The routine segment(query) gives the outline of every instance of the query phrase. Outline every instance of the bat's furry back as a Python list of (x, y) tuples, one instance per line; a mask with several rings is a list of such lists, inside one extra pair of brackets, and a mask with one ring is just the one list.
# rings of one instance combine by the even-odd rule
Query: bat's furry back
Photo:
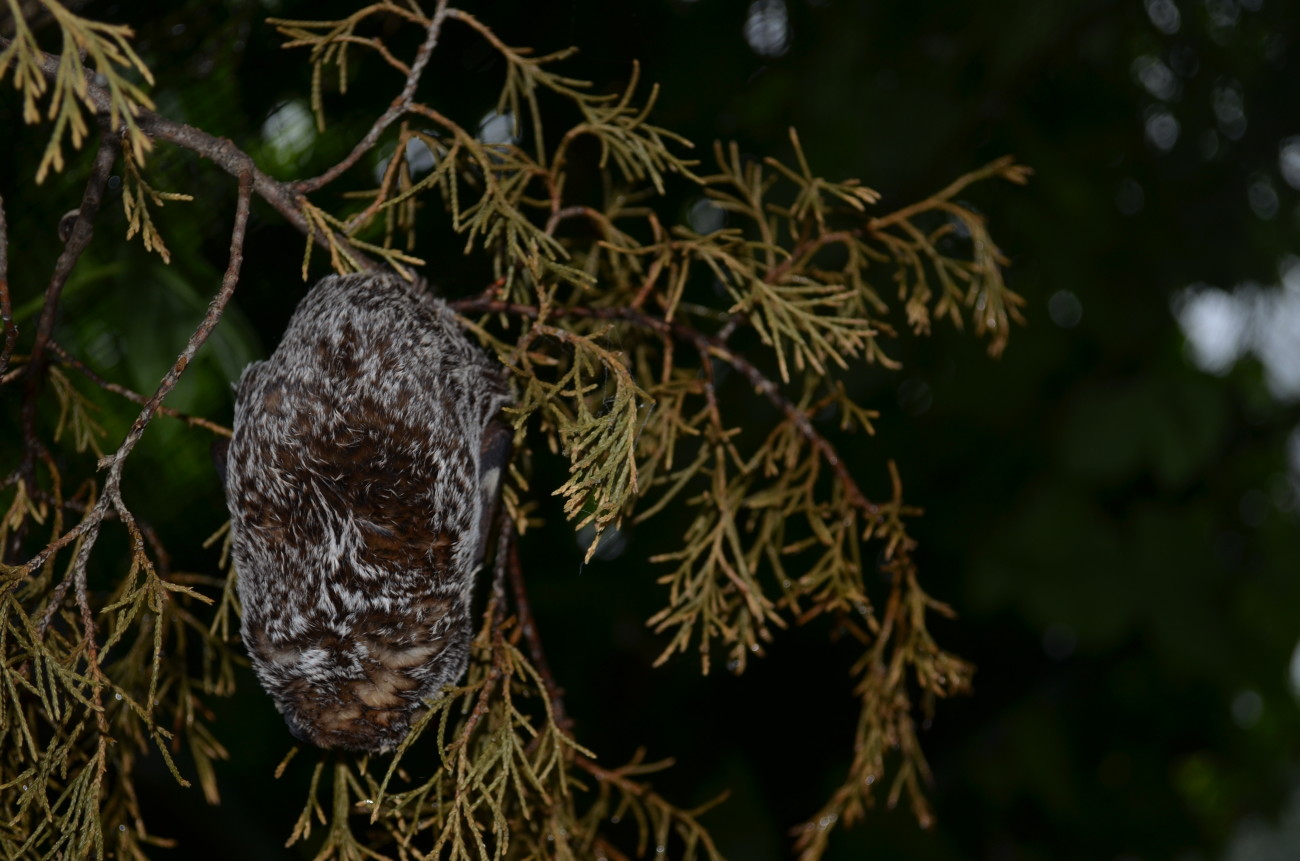
[(243, 609), (242, 633), (256, 673), (295, 735), (320, 746), (383, 752), (399, 743), (427, 700), (461, 676), (468, 660), (471, 588), (481, 557), (509, 437), (496, 415), (508, 398), (502, 367), (469, 341), (449, 309), (390, 275), (327, 276), (302, 299), (275, 354), (245, 370), (238, 384), (233, 438), (228, 451), (226, 477), (235, 570)]

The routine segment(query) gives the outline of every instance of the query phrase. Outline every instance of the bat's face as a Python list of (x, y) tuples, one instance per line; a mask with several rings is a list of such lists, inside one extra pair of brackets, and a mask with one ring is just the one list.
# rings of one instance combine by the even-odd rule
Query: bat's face
[(426, 703), (464, 673), (471, 631), (467, 615), (443, 601), (414, 626), (407, 626), (398, 634), (380, 619), (354, 619), (344, 632), (309, 633), (276, 643), (261, 629), (251, 626), (246, 639), (255, 669), (295, 738), (320, 746), (382, 753), (397, 746), (426, 707)]

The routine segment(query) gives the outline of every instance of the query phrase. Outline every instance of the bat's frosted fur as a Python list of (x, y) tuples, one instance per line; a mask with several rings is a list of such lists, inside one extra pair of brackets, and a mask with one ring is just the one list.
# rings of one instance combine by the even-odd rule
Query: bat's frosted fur
[(426, 701), (465, 672), (471, 635), (470, 602), (510, 437), (496, 415), (508, 398), (503, 367), (469, 340), (450, 309), (392, 276), (367, 274), (324, 278), (302, 300), (273, 356), (246, 369), (238, 384), (233, 438), (228, 450), (226, 476), (235, 568), (243, 611), (242, 634), (257, 675), (296, 736), (323, 746), (383, 752), (399, 743)]

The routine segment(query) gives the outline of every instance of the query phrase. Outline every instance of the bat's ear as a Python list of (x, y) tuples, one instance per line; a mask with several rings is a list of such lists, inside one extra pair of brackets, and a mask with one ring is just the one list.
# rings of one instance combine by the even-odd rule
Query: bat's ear
[(213, 464), (224, 489), (227, 485), (227, 463), (230, 438), (220, 437), (211, 442), (210, 451)]
[(485, 429), (481, 443), (479, 479), (480, 483), (481, 510), (479, 540), (476, 557), (477, 564), (483, 564), (489, 535), (493, 533), (492, 527), (496, 516), (502, 481), (511, 457), (513, 438), (513, 427), (498, 416), (489, 422)]

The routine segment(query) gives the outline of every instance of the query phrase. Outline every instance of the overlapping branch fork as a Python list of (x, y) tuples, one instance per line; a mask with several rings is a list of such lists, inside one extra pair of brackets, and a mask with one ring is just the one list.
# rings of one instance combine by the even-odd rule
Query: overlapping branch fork
[[(374, 2), (337, 21), (272, 20), (290, 49), (307, 49), (317, 126), (326, 129), (326, 90), (346, 95), (351, 64), (378, 61), (394, 69), (397, 94), (342, 160), (314, 178), (282, 183), (262, 172), (237, 144), (155, 114), (143, 87), (152, 81), (125, 28), (91, 23), (45, 0), (65, 42), (60, 55), (43, 54), (10, 0), (18, 22), (13, 40), (0, 40), (0, 78), (11, 73), (24, 101), (24, 120), (54, 122), (37, 180), (64, 167), (64, 144), (88, 138), (87, 111), (100, 126), (99, 150), (28, 352), (19, 356), (6, 275), (8, 251), (0, 202), (0, 301), (6, 335), (0, 381), (23, 391), (22, 461), (3, 481), (11, 499), (0, 528), (4, 557), (0, 730), (14, 756), (0, 767), (3, 814), (21, 836), (5, 850), (103, 854), (107, 832), (122, 855), (141, 856), (149, 836), (130, 787), (135, 757), (152, 743), (184, 784), (172, 755), (185, 745), (206, 795), (217, 797), (211, 761), (226, 754), (205, 720), (201, 696), (227, 694), (234, 683), (231, 580), (171, 573), (165, 550), (121, 498), (125, 461), (177, 381), (219, 320), (238, 282), (251, 196), (259, 195), (305, 235), (303, 278), (318, 246), (338, 272), (387, 265), (410, 277), (430, 205), (446, 213), (432, 222), (463, 237), (465, 253), (489, 259), (496, 280), (455, 306), (516, 375), (516, 451), (548, 446), (570, 460), (562, 511), (593, 535), (589, 558), (606, 531), (675, 509), (689, 514), (680, 542), (662, 552), (667, 604), (648, 621), (667, 640), (659, 662), (696, 647), (705, 673), (719, 650), (736, 673), (782, 629), (830, 613), (862, 646), (852, 670), (861, 711), (848, 775), (823, 808), (796, 832), (802, 859), (820, 858), (835, 824), (860, 818), (890, 767), (888, 804), (906, 794), (923, 823), (930, 820), (914, 715), (969, 685), (971, 667), (938, 647), (925, 627), (929, 613), (951, 613), (920, 588), (898, 470), (888, 461), (889, 498), (873, 502), (836, 451), (822, 420), (834, 415), (843, 431), (871, 432), (875, 412), (856, 399), (853, 370), (869, 363), (894, 369), (888, 345), (902, 327), (923, 335), (937, 318), (972, 327), (999, 354), (1021, 301), (1002, 281), (1003, 260), (982, 218), (959, 200), (973, 182), (995, 177), (1023, 184), (1029, 171), (1003, 158), (920, 202), (877, 216), (878, 195), (856, 182), (816, 176), (792, 130), (792, 164), (717, 144), (708, 170), (683, 155), (690, 142), (647, 121), (658, 90), (641, 101), (635, 64), (624, 92), (605, 96), (555, 70), (570, 51), (541, 56), (503, 44), (483, 21), (443, 0), (426, 10), (412, 0)], [(663, 763), (606, 768), (579, 745), (530, 609), (511, 528), (497, 550), (495, 587), (467, 681), (433, 706), (387, 767), (345, 761), (315, 765), (309, 798), (290, 840), (306, 839), (316, 821), (329, 827), (321, 857), (356, 857), (383, 851), (402, 858), (629, 857), (655, 851), (719, 858), (697, 811), (678, 808), (653, 791), (644, 777)], [(152, 396), (134, 393), (105, 378), (50, 339), (63, 285), (89, 242), (107, 177), (120, 156), (130, 234), (168, 258), (152, 209), (187, 195), (156, 190), (146, 179), (148, 151), (160, 141), (209, 159), (239, 184), (227, 271), (207, 313)], [(513, 143), (489, 143), (427, 102), (440, 85), (428, 67), (446, 26), (463, 26), (500, 53), (506, 71), (495, 111), (513, 125)], [(68, 495), (35, 406), (53, 391), (81, 449), (97, 445), (94, 424), (62, 366), (144, 407), (116, 451), (99, 462), (108, 471)], [(106, 601), (87, 590), (92, 553), (104, 522), (120, 521), (131, 544), (130, 566)], [(670, 181), (697, 190), (696, 212), (712, 208), (723, 226), (707, 231), (670, 220), (654, 200)], [(438, 748), (444, 765), (422, 784), (411, 784), (400, 765), (419, 739)], [(423, 34), (414, 56), (403, 58), (375, 33), (381, 20), (398, 20)], [(743, 389), (769, 407), (766, 430), (724, 408), (727, 387)], [(527, 474), (517, 466), (505, 494), (513, 524), (528, 525)], [(544, 125), (547, 101), (567, 102), (580, 119), (563, 130)], [(371, 837), (354, 836), (357, 812), (370, 813)], [(194, 677), (184, 655), (199, 649), (204, 672)], [(602, 187), (599, 199), (577, 198), (570, 187)], [(407, 158), (420, 145), (433, 156), (430, 168)], [(866, 587), (877, 566), (884, 577), (883, 596)], [(343, 208), (324, 202), (326, 189), (346, 192)], [(216, 433), (229, 433), (203, 418), (179, 416)], [(378, 160), (378, 187), (363, 185)]]

